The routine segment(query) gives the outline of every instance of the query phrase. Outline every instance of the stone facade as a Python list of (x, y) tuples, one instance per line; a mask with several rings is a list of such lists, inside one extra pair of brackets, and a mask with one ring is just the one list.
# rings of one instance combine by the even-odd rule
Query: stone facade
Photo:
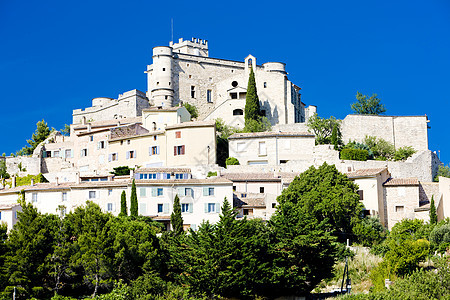
[(135, 89), (119, 95), (118, 99), (114, 99), (103, 97), (92, 99), (92, 106), (85, 109), (77, 109), (73, 110), (73, 117), (72, 124), (86, 124), (87, 122), (98, 121), (102, 121), (115, 119), (130, 118), (141, 116), (142, 110), (149, 107), (149, 101), (144, 93)]
[(185, 102), (195, 105), (199, 112), (199, 119), (206, 120), (221, 118), (230, 125), (243, 127), (243, 112), (250, 68), (254, 69), (258, 94), (262, 109), (272, 125), (305, 122), (307, 116), (312, 114), (301, 101), (300, 88), (288, 80), (284, 63), (270, 62), (260, 65), (256, 65), (256, 58), (250, 55), (246, 57), (244, 61), (233, 61), (209, 57), (208, 42), (202, 40), (194, 39), (187, 41), (180, 39), (178, 43), (171, 43), (169, 47), (160, 46), (153, 49), (153, 64), (147, 67), (148, 83), (148, 90), (147, 95), (153, 105), (158, 106), (172, 106)]

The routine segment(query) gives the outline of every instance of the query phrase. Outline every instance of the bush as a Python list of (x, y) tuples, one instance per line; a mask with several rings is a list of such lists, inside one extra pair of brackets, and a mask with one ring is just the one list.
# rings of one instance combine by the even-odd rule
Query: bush
[(405, 160), (409, 157), (413, 155), (416, 151), (415, 149), (410, 146), (404, 146), (406, 147), (401, 147), (398, 149), (397, 150), (394, 155), (394, 160), (396, 161), (400, 161), (400, 160), (404, 161)]
[(207, 177), (217, 176), (217, 171), (215, 172), (209, 171), (207, 175)]
[(127, 166), (121, 166), (113, 168), (114, 171), (109, 173), (116, 175), (117, 176), (127, 175), (130, 175), (130, 171), (131, 169)]
[(445, 223), (442, 224), (440, 223), (432, 230), (430, 234), (429, 239), (432, 245), (438, 252), (443, 253), (446, 251), (447, 247), (450, 247), (450, 223), (445, 224)]
[(366, 247), (370, 247), (381, 243), (385, 237), (385, 231), (383, 227), (378, 218), (374, 217), (365, 217), (363, 221), (355, 225), (353, 228), (354, 233), (356, 237), (357, 242)]
[(366, 136), (363, 142), (367, 145), (372, 152), (375, 160), (391, 160), (393, 157), (395, 152), (395, 148), (393, 144), (381, 138), (379, 138), (372, 136)]
[(239, 161), (237, 161), (239, 160), (233, 157), (229, 157), (226, 159), (226, 163), (227, 167), (229, 165), (240, 165)]
[(435, 176), (434, 181), (439, 182), (439, 177), (445, 177), (450, 178), (450, 166), (439, 165), (438, 170), (436, 177)]
[(188, 103), (183, 103), (183, 105), (188, 111), (191, 115), (191, 119), (196, 119), (198, 116), (198, 110), (196, 106)]
[(368, 151), (367, 150), (353, 149), (343, 149), (340, 153), (340, 158), (344, 160), (350, 160), (365, 161), (368, 159), (369, 155)]

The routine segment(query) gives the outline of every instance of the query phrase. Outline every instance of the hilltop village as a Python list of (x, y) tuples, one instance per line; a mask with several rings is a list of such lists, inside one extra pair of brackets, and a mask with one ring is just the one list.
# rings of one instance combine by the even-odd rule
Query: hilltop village
[[(384, 139), (396, 148), (411, 146), (416, 152), (405, 160), (394, 161), (368, 160), (362, 161), (341, 159), (338, 151), (332, 144), (316, 144), (316, 137), (307, 126), (308, 120), (316, 114), (317, 108), (312, 105), (306, 106), (301, 99), (301, 88), (289, 80), (285, 64), (281, 62), (267, 62), (257, 65), (257, 58), (249, 54), (241, 62), (209, 57), (208, 41), (195, 38), (153, 48), (152, 62), (146, 69), (148, 84), (147, 91), (131, 90), (118, 95), (116, 99), (101, 97), (92, 99), (92, 107), (73, 110), (69, 135), (54, 130), (43, 143), (38, 145), (31, 156), (3, 157), (9, 174), (13, 175), (10, 183), (3, 181), (0, 193), (0, 220), (7, 223), (10, 229), (18, 221), (17, 214), (21, 209), (18, 199), (20, 193), (41, 212), (64, 215), (89, 201), (95, 202), (106, 212), (119, 215), (121, 194), (125, 191), (129, 208), (132, 182), (136, 183), (138, 200), (138, 214), (162, 223), (169, 230), (175, 195), (179, 195), (185, 228), (196, 230), (203, 221), (217, 222), (224, 199), (228, 198), (238, 212), (238, 217), (269, 219), (276, 209), (277, 198), (296, 176), (312, 166), (333, 165), (359, 186), (360, 199), (365, 209), (365, 214), (378, 217), (384, 227), (390, 229), (403, 218), (429, 220), (430, 200), (434, 199), (439, 220), (450, 217), (450, 179), (442, 178), (437, 182), (433, 182), (441, 163), (436, 154), (428, 149), (428, 116), (347, 115), (341, 122), (342, 141), (361, 142), (368, 136)], [(239, 165), (219, 166), (216, 120), (221, 118), (226, 126), (243, 128), (248, 78), (252, 70), (254, 74), (262, 113), (271, 125), (271, 131), (233, 134), (228, 139), (229, 156), (238, 159)], [(41, 174), (49, 182), (17, 186), (16, 177)], [(120, 167), (130, 167), (130, 175), (113, 175), (114, 169)], [(193, 119), (185, 103), (197, 107), (198, 115)]]

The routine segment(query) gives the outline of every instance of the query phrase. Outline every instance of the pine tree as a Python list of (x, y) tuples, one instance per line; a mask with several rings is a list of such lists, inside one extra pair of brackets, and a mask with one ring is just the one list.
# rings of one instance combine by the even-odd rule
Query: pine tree
[(32, 138), (33, 139), (27, 140), (27, 141), (30, 146), (26, 146), (21, 149), (21, 150), (17, 152), (17, 155), (28, 155), (32, 154), (35, 148), (43, 141), (48, 137), (51, 132), (47, 124), (44, 120), (37, 122), (37, 127), (35, 133), (33, 133)]
[(432, 195), (430, 206), (430, 210), (429, 214), (430, 218), (430, 224), (437, 224), (437, 217), (435, 204), (434, 199), (434, 195)]
[(130, 215), (136, 217), (138, 216), (138, 204), (136, 188), (135, 181), (133, 178), (132, 187), (132, 188), (130, 200)]
[(175, 197), (173, 207), (173, 211), (171, 215), (171, 221), (173, 232), (175, 235), (179, 235), (183, 234), (183, 221), (181, 213), (181, 209), (180, 200), (177, 194)]
[(127, 210), (126, 197), (126, 193), (124, 190), (121, 195), (121, 210), (119, 216), (127, 216)]
[(253, 121), (250, 120), (252, 120), (259, 122), (260, 122), (260, 113), (261, 115), (259, 99), (257, 93), (255, 77), (253, 70), (254, 69), (250, 69), (249, 79), (248, 82), (246, 98), (245, 113), (245, 126), (249, 126), (249, 123)]

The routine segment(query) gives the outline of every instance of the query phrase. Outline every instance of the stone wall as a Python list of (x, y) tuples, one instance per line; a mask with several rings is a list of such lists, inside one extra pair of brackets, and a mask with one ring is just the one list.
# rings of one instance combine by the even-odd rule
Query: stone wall
[(412, 146), (416, 151), (428, 150), (428, 131), (427, 133), (428, 123), (427, 116), (385, 116), (363, 115), (347, 115), (342, 124), (342, 137), (344, 144), (351, 140), (362, 142), (366, 136), (375, 136), (383, 139), (391, 143), (397, 148), (405, 146)]
[[(15, 157), (11, 157), (1, 158), (6, 160), (7, 172), (11, 175), (17, 174), (20, 176), (24, 176), (28, 174), (35, 175), (41, 173), (40, 158), (36, 157), (20, 156)], [(23, 171), (19, 170), (19, 165), (20, 163)]]

